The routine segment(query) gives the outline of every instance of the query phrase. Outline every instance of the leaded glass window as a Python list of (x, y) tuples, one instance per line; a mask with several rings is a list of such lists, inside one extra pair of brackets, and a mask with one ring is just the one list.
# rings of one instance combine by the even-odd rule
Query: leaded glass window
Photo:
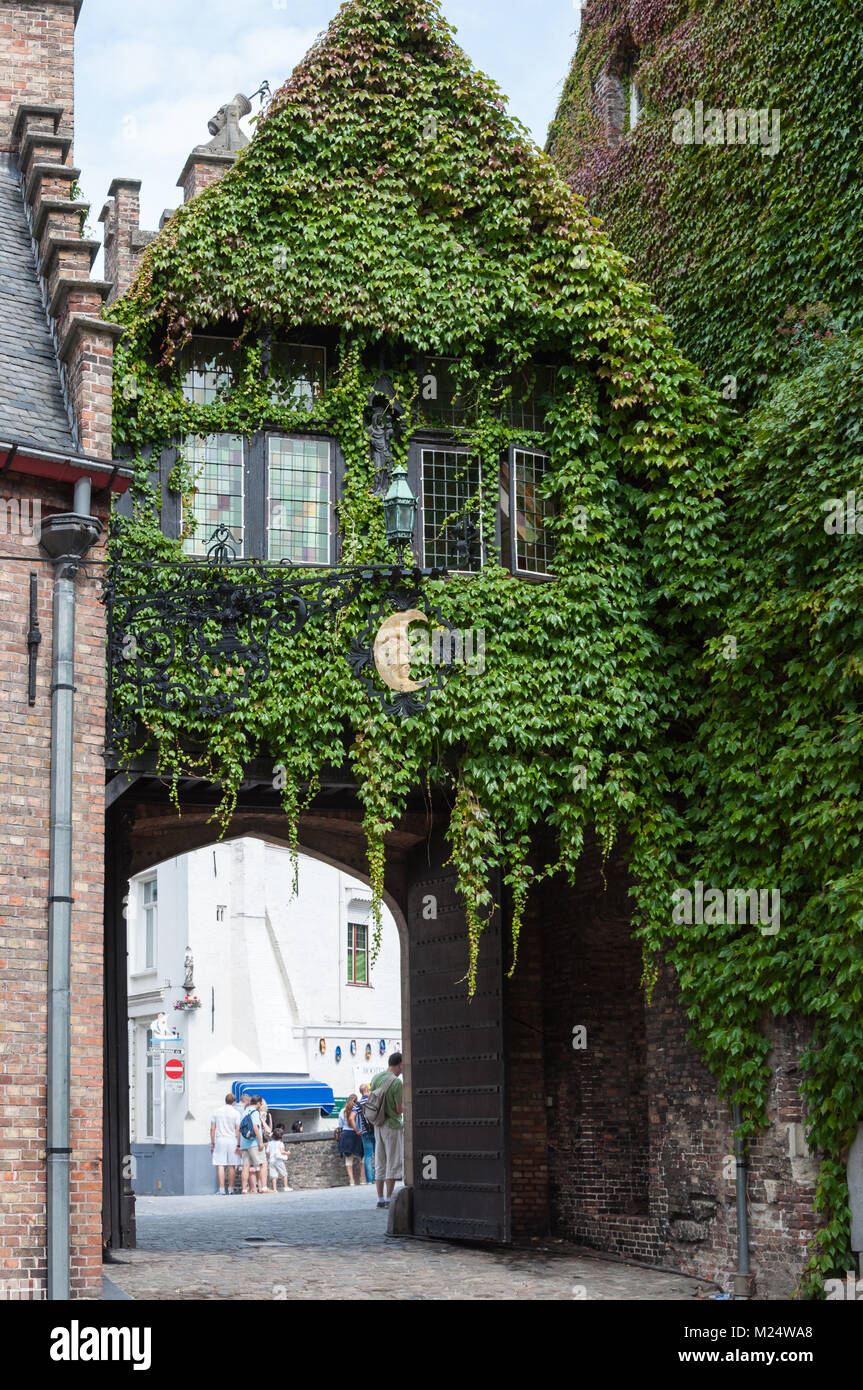
[(557, 368), (533, 363), (529, 363), (511, 372), (510, 393), (507, 412), (510, 423), (514, 428), (540, 432), (544, 427), (549, 408), (553, 402), (556, 388)]
[(234, 385), (236, 357), (233, 340), (213, 338), (196, 338), (184, 351), (185, 375), (183, 385), (183, 393), (186, 399), (198, 405), (210, 405)]
[(504, 564), (509, 563), (514, 573), (549, 574), (553, 551), (552, 536), (546, 524), (554, 509), (551, 499), (542, 495), (550, 461), (546, 455), (513, 448), (510, 463), (502, 464), (501, 483), (501, 551)]
[(464, 423), (469, 413), (468, 401), (463, 391), (457, 376), (458, 359), (437, 357), (425, 359), (423, 374), (420, 382), (419, 403), (421, 411), (431, 420), (454, 426)]
[(328, 564), (331, 558), (330, 499), (331, 448), (329, 442), (305, 437), (269, 436), (268, 441), (268, 555), (271, 560), (287, 560), (297, 564)]
[(323, 393), (326, 385), (326, 354), (324, 348), (304, 345), (284, 344), (274, 344), (272, 348), (269, 381), (269, 390), (272, 401), (291, 408), (309, 409)]
[(479, 495), (481, 483), (481, 466), (467, 451), (422, 448), (422, 474), (424, 566), (470, 571), (479, 570), (482, 562), (482, 529)]
[(192, 471), (195, 488), (191, 509), (196, 525), (195, 533), (184, 541), (184, 549), (189, 555), (204, 556), (214, 532), (222, 525), (229, 528), (237, 545), (238, 554), (242, 554), (244, 527), (244, 444), (241, 436), (229, 433), (191, 439), (186, 445), (185, 458)]

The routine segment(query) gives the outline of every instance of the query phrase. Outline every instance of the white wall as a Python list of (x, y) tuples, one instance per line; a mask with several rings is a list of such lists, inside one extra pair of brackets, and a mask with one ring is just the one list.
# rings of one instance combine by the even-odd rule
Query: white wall
[[(383, 1038), (387, 1054), (402, 1042), (399, 932), (389, 911), (384, 909), (381, 951), (367, 987), (347, 983), (347, 922), (366, 924), (371, 946), (370, 891), (356, 879), (312, 858), (299, 857), (299, 897), (292, 899), (293, 865), (288, 851), (252, 838), (219, 844), (164, 863), (156, 871), (159, 904), (156, 966), (150, 972), (140, 968), (141, 886), (152, 872), (131, 881), (127, 917), (129, 929), (129, 1010), (134, 1066), (132, 1070), (133, 1139), (144, 1140), (144, 1028), (162, 1009), (181, 1034), (186, 1048), (186, 1090), (165, 1096), (165, 1143), (208, 1144), (207, 1120), (235, 1079), (257, 1073), (306, 1075), (330, 1085), (338, 1097), (354, 1091), (361, 1076), (386, 1068), (378, 1046)], [(173, 1003), (183, 997), (184, 955), (188, 943), (194, 955), (194, 990), (203, 1007), (192, 1014), (174, 1011)], [(365, 1063), (365, 1045), (372, 1045), (371, 1063)], [(342, 1061), (335, 1063), (335, 1047), (342, 1046)], [(326, 1039), (326, 1053), (319, 1052), (319, 1039)]]

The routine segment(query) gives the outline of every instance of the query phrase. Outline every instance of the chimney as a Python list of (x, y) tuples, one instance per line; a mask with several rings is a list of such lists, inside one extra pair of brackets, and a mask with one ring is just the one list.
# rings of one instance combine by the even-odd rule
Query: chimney
[(143, 250), (154, 238), (156, 233), (139, 229), (141, 181), (118, 178), (110, 186), (108, 199), (100, 215), (100, 221), (104, 224), (105, 276), (111, 287), (108, 299), (109, 304), (126, 292), (135, 277)]
[[(10, 153), (19, 147), (11, 134), (19, 105), (23, 101), (60, 113), (52, 134), (68, 142), (60, 162), (65, 162), (73, 134), (74, 106), (74, 41), (75, 27), (83, 0), (4, 0), (0, 9), (0, 152)], [(55, 157), (61, 153), (56, 141), (54, 151)]]

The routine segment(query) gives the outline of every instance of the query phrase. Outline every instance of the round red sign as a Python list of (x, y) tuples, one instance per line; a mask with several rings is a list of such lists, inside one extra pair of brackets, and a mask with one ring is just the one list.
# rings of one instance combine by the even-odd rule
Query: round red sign
[(168, 1079), (173, 1080), (178, 1080), (182, 1078), (184, 1073), (184, 1065), (183, 1061), (177, 1058), (171, 1058), (165, 1062), (165, 1074)]

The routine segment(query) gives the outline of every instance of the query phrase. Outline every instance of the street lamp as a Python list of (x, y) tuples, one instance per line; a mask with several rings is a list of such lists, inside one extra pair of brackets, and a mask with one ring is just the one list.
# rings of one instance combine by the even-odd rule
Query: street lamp
[(391, 481), (383, 501), (386, 535), (388, 541), (398, 549), (400, 565), (404, 563), (404, 551), (413, 541), (418, 504), (418, 500), (410, 487), (404, 463), (399, 463), (392, 470)]

